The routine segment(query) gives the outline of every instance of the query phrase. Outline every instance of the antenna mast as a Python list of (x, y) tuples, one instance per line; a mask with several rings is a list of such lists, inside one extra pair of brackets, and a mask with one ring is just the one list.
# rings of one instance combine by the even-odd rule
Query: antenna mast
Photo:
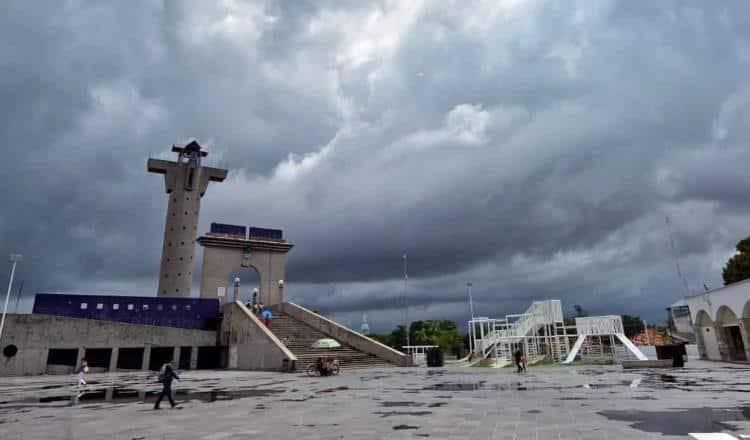
[(669, 237), (672, 252), (675, 263), (678, 279), (682, 282), (684, 290), (684, 295), (687, 296), (689, 292), (687, 283), (681, 269), (679, 259), (674, 240), (671, 227), (671, 220), (669, 216), (666, 216), (666, 219), (665, 219)]

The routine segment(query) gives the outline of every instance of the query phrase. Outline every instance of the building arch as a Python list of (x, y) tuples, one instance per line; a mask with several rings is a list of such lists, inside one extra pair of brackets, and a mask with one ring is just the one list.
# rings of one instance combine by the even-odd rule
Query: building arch
[(745, 304), (743, 308), (742, 314), (742, 318), (745, 319), (750, 319), (750, 300), (748, 300)]
[(286, 253), (294, 246), (281, 238), (281, 231), (256, 228), (250, 228), (249, 237), (245, 235), (245, 226), (211, 224), (212, 231), (196, 240), (204, 249), (203, 267), (201, 277), (201, 298), (218, 298), (225, 303), (231, 301), (233, 296), (233, 285), (230, 280), (232, 270), (237, 267), (252, 268), (259, 274), (259, 291), (258, 300), (268, 306), (276, 305), (283, 302), (283, 288), (285, 276), (285, 265)]
[(253, 291), (257, 292), (256, 301), (259, 301), (260, 289), (260, 273), (254, 266), (238, 266), (231, 269), (226, 280), (226, 285), (229, 286), (226, 293), (228, 301), (234, 298), (234, 289), (235, 279), (239, 278), (238, 300), (246, 304), (252, 301)]
[(713, 322), (708, 313), (704, 310), (701, 310), (697, 313), (696, 318), (696, 324), (700, 327), (704, 327), (713, 326)]
[(710, 360), (721, 360), (721, 355), (719, 349), (718, 340), (716, 334), (716, 329), (714, 322), (711, 318), (709, 313), (704, 310), (700, 310), (697, 314), (695, 324), (697, 328), (699, 349), (701, 349), (701, 357)]
[(728, 306), (722, 305), (717, 311), (716, 317), (716, 321), (719, 325), (726, 326), (734, 326), (739, 325), (738, 317)]
[(745, 345), (742, 332), (742, 327), (740, 321), (734, 311), (726, 305), (722, 305), (717, 311), (715, 329), (720, 351), (723, 360), (738, 361), (742, 361), (746, 360)]

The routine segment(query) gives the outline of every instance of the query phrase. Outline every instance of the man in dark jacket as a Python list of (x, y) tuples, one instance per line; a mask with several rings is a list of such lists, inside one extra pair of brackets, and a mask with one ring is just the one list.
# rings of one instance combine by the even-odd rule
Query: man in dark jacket
[(159, 409), (159, 406), (162, 400), (166, 395), (173, 409), (175, 407), (175, 403), (172, 397), (171, 384), (173, 379), (180, 380), (172, 365), (174, 358), (170, 358), (170, 361), (161, 367), (159, 375), (159, 380), (163, 383), (163, 388), (155, 404), (154, 409)]

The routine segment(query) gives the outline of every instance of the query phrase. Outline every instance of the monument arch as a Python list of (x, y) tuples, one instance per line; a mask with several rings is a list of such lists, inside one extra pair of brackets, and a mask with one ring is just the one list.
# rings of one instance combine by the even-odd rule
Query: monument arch
[(198, 238), (197, 242), (204, 248), (204, 253), (201, 280), (201, 298), (218, 298), (223, 302), (230, 302), (233, 298), (233, 285), (230, 278), (233, 270), (239, 267), (253, 268), (257, 271), (259, 278), (258, 300), (267, 305), (277, 305), (284, 301), (283, 296), (286, 253), (294, 246), (284, 240), (282, 230), (211, 223), (211, 231)]

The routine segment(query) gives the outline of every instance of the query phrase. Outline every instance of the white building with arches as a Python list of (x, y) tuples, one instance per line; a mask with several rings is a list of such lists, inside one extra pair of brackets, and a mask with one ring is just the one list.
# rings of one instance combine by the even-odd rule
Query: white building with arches
[(748, 279), (703, 293), (686, 297), (685, 300), (688, 304), (701, 359), (729, 361), (750, 361), (750, 279)]

